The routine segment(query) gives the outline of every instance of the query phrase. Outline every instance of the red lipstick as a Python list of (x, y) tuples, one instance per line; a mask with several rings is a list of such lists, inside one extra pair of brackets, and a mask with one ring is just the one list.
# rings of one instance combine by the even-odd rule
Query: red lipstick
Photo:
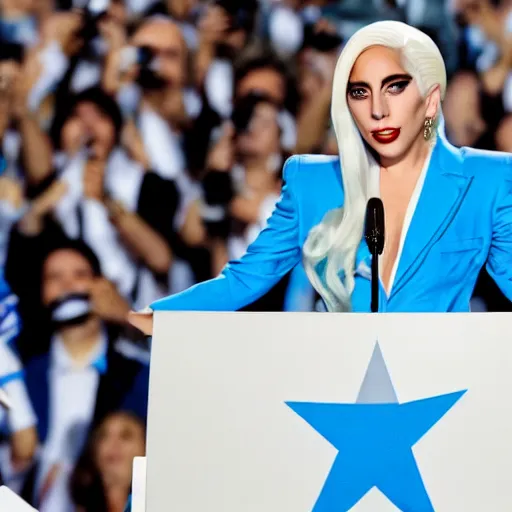
[(376, 130), (371, 132), (372, 136), (377, 142), (382, 144), (386, 144), (390, 143), (394, 141), (399, 137), (400, 133), (400, 128), (382, 128), (384, 129)]

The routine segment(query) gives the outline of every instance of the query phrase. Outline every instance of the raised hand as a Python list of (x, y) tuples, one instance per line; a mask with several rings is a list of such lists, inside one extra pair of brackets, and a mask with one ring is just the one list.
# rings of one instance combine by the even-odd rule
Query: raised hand
[(65, 182), (58, 180), (53, 183), (49, 188), (32, 202), (29, 209), (19, 223), (19, 228), (22, 233), (26, 235), (35, 235), (39, 233), (42, 228), (42, 221), (45, 215), (46, 215), (53, 211), (62, 197), (66, 194), (68, 187)]
[(234, 146), (233, 142), (234, 132), (234, 128), (231, 122), (226, 122), (222, 128), (222, 135), (210, 151), (207, 157), (207, 168), (222, 171), (230, 171), (234, 163)]
[(121, 296), (113, 283), (105, 278), (98, 278), (93, 284), (90, 291), (91, 303), (94, 312), (104, 321), (120, 324), (125, 324), (128, 313), (130, 309), (128, 304), (125, 299)]
[(83, 17), (81, 13), (76, 11), (70, 11), (68, 12), (57, 12), (46, 19), (41, 29), (42, 43), (47, 44), (53, 41), (57, 41), (66, 55), (70, 56), (75, 54), (83, 45), (83, 41), (78, 36), (79, 31), (83, 23)]

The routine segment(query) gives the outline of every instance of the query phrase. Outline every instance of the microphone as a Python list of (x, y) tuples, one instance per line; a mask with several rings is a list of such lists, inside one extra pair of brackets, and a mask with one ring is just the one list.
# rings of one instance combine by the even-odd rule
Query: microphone
[(365, 239), (372, 256), (372, 273), (371, 312), (378, 312), (379, 294), (379, 283), (378, 256), (383, 253), (384, 245), (385, 226), (384, 217), (384, 208), (381, 198), (373, 197), (368, 200), (366, 211), (365, 234)]

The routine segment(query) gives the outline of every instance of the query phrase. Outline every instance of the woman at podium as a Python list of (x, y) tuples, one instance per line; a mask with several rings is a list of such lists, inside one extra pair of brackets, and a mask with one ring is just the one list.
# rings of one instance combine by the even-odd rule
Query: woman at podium
[(260, 297), (301, 261), (311, 283), (322, 298), (329, 312), (369, 312), (372, 293), (371, 253), (364, 235), (368, 200), (379, 198), (384, 210), (385, 236), (375, 285), (378, 291), (378, 312), (468, 312), (470, 300), (480, 270), (484, 266), (506, 296), (512, 300), (512, 154), (453, 148), (443, 136), (441, 108), (446, 89), (446, 70), (440, 51), (433, 41), (421, 31), (400, 22), (384, 21), (368, 25), (353, 35), (340, 54), (334, 75), (331, 114), (339, 149), (339, 157), (295, 155), (285, 162), (282, 195), (267, 225), (241, 259), (230, 262), (218, 277), (152, 303), (147, 311), (131, 314), (131, 323), (148, 334), (152, 333), (152, 311), (161, 310), (235, 311)]

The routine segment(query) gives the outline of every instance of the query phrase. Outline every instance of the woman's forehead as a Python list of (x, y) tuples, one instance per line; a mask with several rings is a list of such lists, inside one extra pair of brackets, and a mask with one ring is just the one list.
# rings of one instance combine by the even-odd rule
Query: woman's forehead
[(363, 79), (363, 77), (357, 75), (365, 75), (364, 78), (369, 79), (368, 75), (375, 75), (383, 72), (388, 73), (405, 73), (401, 60), (400, 50), (378, 45), (365, 49), (357, 58), (352, 68), (350, 78), (352, 79), (359, 78)]

